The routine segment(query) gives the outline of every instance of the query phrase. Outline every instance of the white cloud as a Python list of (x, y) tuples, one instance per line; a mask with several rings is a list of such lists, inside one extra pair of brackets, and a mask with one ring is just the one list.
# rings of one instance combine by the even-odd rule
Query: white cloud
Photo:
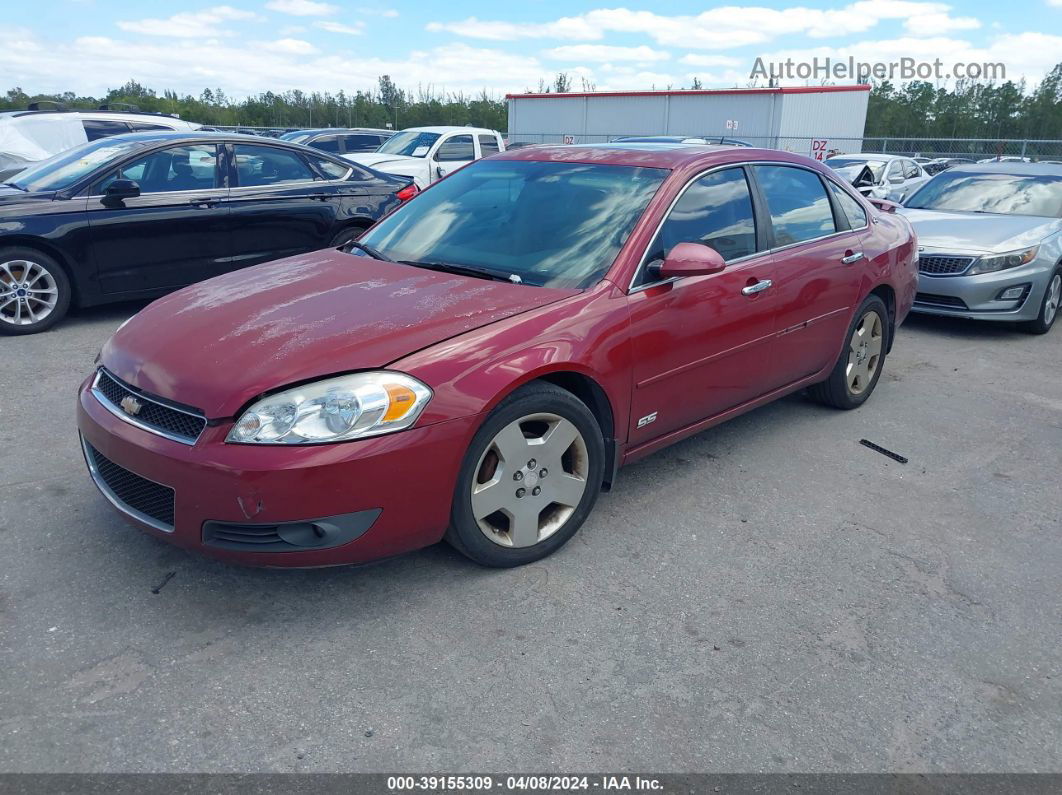
[(319, 50), (307, 41), (288, 38), (268, 42), (264, 42), (259, 45), (263, 48), (272, 52), (296, 55), (308, 55), (317, 53)]
[(473, 17), (457, 22), (428, 22), (427, 30), (435, 32), (448, 32), (471, 38), (496, 41), (507, 41), (530, 38), (552, 38), (573, 40), (596, 40), (602, 38), (602, 32), (584, 17), (562, 18), (553, 22), (541, 24), (512, 23), (503, 21), (483, 21)]
[(339, 11), (338, 7), (324, 2), (317, 2), (313, 0), (272, 0), (266, 3), (266, 8), (282, 13), (297, 16), (329, 16)]
[(681, 63), (694, 66), (717, 67), (725, 67), (738, 66), (742, 64), (742, 60), (732, 56), (695, 54), (687, 54), (680, 59)]
[(799, 7), (776, 9), (757, 6), (728, 6), (712, 8), (697, 15), (664, 15), (651, 11), (637, 11), (624, 8), (595, 9), (578, 16), (568, 17), (545, 23), (524, 23), (484, 20), (473, 17), (457, 22), (429, 22), (428, 31), (448, 32), (469, 38), (504, 41), (532, 38), (553, 38), (579, 40), (600, 40), (606, 32), (626, 33), (647, 36), (658, 44), (683, 48), (726, 49), (766, 43), (782, 35), (802, 34), (815, 38), (835, 37), (865, 32), (884, 20), (905, 20), (915, 17), (930, 17), (935, 23), (957, 29), (970, 27), (970, 18), (951, 19), (948, 15), (949, 5), (937, 2), (915, 2), (911, 0), (860, 0), (841, 8), (828, 10)]
[(953, 31), (977, 29), (981, 27), (981, 22), (975, 18), (969, 17), (950, 17), (944, 13), (932, 13), (913, 16), (907, 19), (905, 23), (905, 29), (910, 35), (919, 36), (931, 36), (945, 34)]
[(349, 25), (337, 22), (329, 21), (320, 21), (315, 23), (315, 27), (329, 32), (353, 35), (360, 35), (364, 33), (364, 23), (359, 21)]
[(357, 10), (359, 14), (370, 16), (377, 16), (387, 18), (396, 18), (399, 16), (399, 12), (392, 8), (387, 8), (383, 9), (370, 7), (359, 7)]
[(579, 44), (562, 46), (548, 50), (543, 53), (546, 57), (555, 60), (600, 62), (621, 61), (647, 62), (669, 60), (670, 54), (664, 51), (656, 50), (644, 45), (631, 47), (602, 45)]
[(232, 21), (244, 21), (257, 19), (259, 15), (223, 5), (192, 12), (182, 12), (165, 19), (120, 20), (116, 23), (120, 30), (148, 35), (182, 38), (198, 38), (234, 35), (224, 23)]

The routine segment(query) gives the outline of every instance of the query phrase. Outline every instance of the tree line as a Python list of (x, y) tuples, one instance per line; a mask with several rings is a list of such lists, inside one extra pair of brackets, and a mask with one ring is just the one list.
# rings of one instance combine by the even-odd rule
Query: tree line
[[(10, 89), (0, 99), (0, 110), (23, 109), (30, 103), (44, 100), (58, 102), (70, 108), (95, 108), (103, 104), (129, 103), (144, 111), (165, 113), (209, 125), (287, 128), (302, 127), (407, 127), (438, 124), (478, 126), (507, 131), (507, 105), (505, 99), (484, 91), (475, 96), (461, 93), (438, 94), (430, 90), (409, 91), (398, 87), (388, 75), (380, 76), (375, 90), (345, 93), (289, 91), (281, 93), (269, 91), (238, 100), (228, 97), (222, 89), (205, 89), (198, 97), (166, 90), (161, 94), (132, 80), (102, 97), (79, 96), (71, 92), (56, 95), (28, 94), (21, 88)], [(1025, 138), (1062, 139), (1062, 62), (1030, 92), (1023, 81), (998, 83), (959, 81), (949, 88), (918, 81), (900, 85), (885, 81), (872, 85), (864, 137), (973, 138)], [(540, 82), (537, 91), (566, 93), (576, 89), (570, 76), (560, 72), (551, 83)], [(594, 86), (584, 80), (581, 90), (593, 90)], [(691, 88), (702, 88), (697, 79)]]

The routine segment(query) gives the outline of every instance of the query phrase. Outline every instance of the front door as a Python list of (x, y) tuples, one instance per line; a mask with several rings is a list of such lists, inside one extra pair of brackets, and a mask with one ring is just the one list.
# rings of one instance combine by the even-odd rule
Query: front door
[[(628, 298), (630, 310), (634, 377), (629, 436), (632, 445), (641, 444), (753, 400), (770, 390), (771, 349), (777, 304), (774, 264), (756, 224), (749, 185), (743, 166), (713, 171), (691, 183), (673, 206), (648, 250)], [(673, 246), (681, 242), (694, 242), (714, 247), (728, 263), (724, 271), (711, 275), (655, 282), (647, 266), (663, 259)]]
[(432, 158), (434, 163), (432, 168), (431, 181), (444, 177), (466, 164), (476, 159), (475, 147), (472, 134), (453, 134), (443, 139), (439, 144)]
[(334, 188), (315, 174), (306, 161), (295, 151), (273, 146), (241, 143), (233, 145), (234, 173), (235, 184), (230, 192), (229, 202), (233, 226), (233, 268), (241, 267), (323, 248), (329, 244), (335, 221)]
[[(228, 194), (219, 167), (218, 146), (214, 144), (191, 144), (157, 150), (126, 163), (92, 186), (87, 204), (88, 214), (87, 248), (98, 274), (101, 291), (106, 294), (144, 291), (186, 285), (217, 274), (225, 268), (231, 253), (229, 212), (223, 201)], [(139, 185), (141, 195), (118, 201), (104, 200), (103, 193), (108, 184), (117, 178), (131, 179)]]

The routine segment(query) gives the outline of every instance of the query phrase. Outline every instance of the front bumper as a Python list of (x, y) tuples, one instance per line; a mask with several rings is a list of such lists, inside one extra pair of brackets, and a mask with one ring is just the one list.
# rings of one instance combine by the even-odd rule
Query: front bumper
[[(1018, 322), (1036, 320), (1053, 270), (1053, 263), (1034, 261), (1022, 267), (972, 276), (936, 276), (920, 273), (918, 291), (912, 311), (917, 313), (960, 317), (969, 319)], [(999, 300), (999, 296), (1006, 290), (1025, 286), (1022, 296), (1012, 300)]]
[[(231, 423), (207, 427), (194, 445), (183, 444), (136, 427), (109, 412), (90, 391), (91, 378), (79, 389), (78, 426), (90, 465), (96, 450), (103, 461), (163, 490), (172, 489), (172, 523), (133, 509), (113, 492), (104, 494), (126, 520), (148, 533), (183, 547), (231, 561), (250, 565), (306, 567), (361, 563), (410, 551), (439, 541), (447, 527), (458, 468), (479, 420), (473, 416), (355, 442), (313, 446), (269, 446), (227, 444), (223, 442)], [(325, 548), (293, 548), (289, 551), (252, 551), (226, 530), (227, 543), (219, 543), (217, 528), (258, 528), (283, 525), (281, 535), (299, 542), (307, 530), (338, 527), (354, 540)]]

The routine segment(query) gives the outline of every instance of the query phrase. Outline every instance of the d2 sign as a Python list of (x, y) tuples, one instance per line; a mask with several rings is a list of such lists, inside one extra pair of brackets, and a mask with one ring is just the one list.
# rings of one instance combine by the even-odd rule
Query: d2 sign
[(810, 156), (817, 161), (822, 161), (825, 157), (828, 150), (828, 139), (812, 139), (811, 146)]

